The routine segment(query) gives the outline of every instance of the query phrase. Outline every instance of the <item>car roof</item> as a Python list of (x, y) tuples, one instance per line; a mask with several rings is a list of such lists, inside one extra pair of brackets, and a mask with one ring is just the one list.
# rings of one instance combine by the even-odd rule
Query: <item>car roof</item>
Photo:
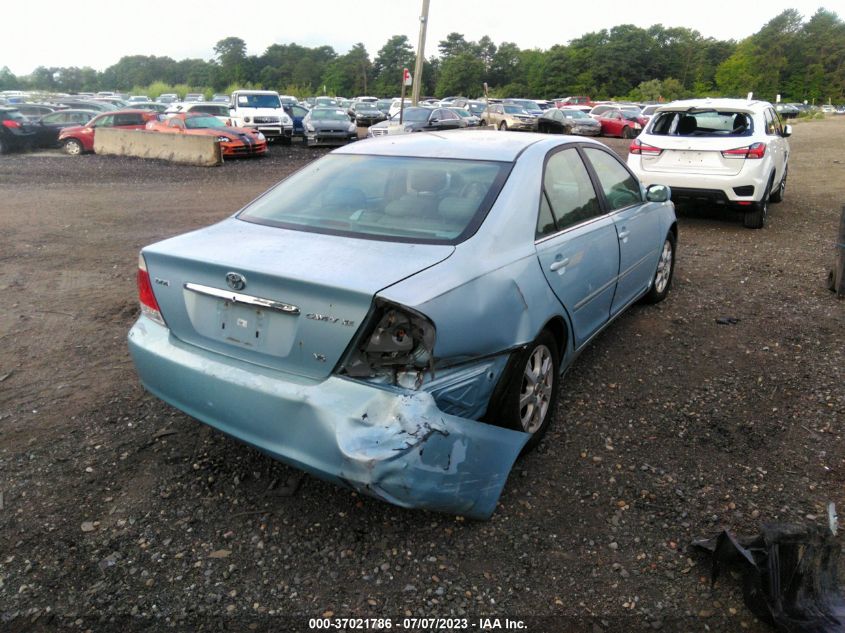
[(756, 100), (721, 98), (714, 98), (712, 99), (693, 99), (674, 101), (659, 108), (656, 112), (673, 111), (687, 111), (698, 108), (703, 109), (715, 109), (738, 110), (750, 112), (760, 111), (771, 105), (768, 102)]
[(548, 139), (548, 135), (524, 133), (513, 133), (507, 134), (496, 131), (476, 130), (455, 130), (446, 132), (428, 132), (399, 135), (388, 135), (371, 138), (339, 148), (332, 153), (341, 154), (363, 154), (387, 156), (409, 156), (503, 161), (512, 162), (529, 146), (544, 139)]

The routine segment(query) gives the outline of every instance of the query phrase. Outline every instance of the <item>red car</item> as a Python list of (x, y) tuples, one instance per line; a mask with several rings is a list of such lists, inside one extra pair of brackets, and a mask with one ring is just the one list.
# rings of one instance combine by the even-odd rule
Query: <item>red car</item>
[(67, 154), (76, 156), (84, 152), (94, 152), (95, 129), (102, 127), (125, 129), (144, 129), (147, 123), (158, 119), (160, 115), (156, 112), (145, 110), (118, 110), (103, 113), (95, 117), (83, 126), (68, 127), (61, 130), (57, 141)]
[(259, 156), (267, 153), (267, 143), (263, 134), (256, 129), (235, 127), (228, 126), (213, 114), (188, 112), (176, 114), (163, 121), (153, 121), (147, 124), (147, 130), (164, 133), (196, 135), (215, 137), (219, 142), (223, 157), (228, 158), (238, 156)]
[(648, 120), (633, 110), (612, 109), (594, 117), (601, 123), (601, 136), (614, 136), (624, 138), (635, 138), (642, 131)]

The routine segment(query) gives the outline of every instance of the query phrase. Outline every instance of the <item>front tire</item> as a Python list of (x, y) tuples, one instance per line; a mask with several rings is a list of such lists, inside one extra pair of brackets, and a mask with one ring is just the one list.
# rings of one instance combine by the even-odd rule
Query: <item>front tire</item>
[(633, 128), (627, 126), (623, 128), (621, 137), (625, 139), (630, 139), (634, 138)]
[(674, 271), (675, 263), (676, 239), (673, 232), (669, 232), (665, 238), (651, 287), (648, 293), (644, 296), (643, 300), (647, 303), (655, 304), (664, 300), (669, 292)]
[(71, 138), (66, 140), (63, 145), (63, 150), (67, 155), (74, 156), (80, 156), (83, 152), (83, 148), (81, 142), (76, 139)]
[(770, 199), (769, 199), (771, 203), (779, 203), (783, 201), (785, 194), (786, 185), (788, 173), (788, 168), (789, 167), (785, 166), (783, 176), (778, 187), (775, 191), (771, 193)]
[(496, 393), (491, 400), (491, 408), (485, 417), (494, 423), (514, 430), (529, 433), (531, 436), (523, 449), (523, 453), (530, 451), (539, 443), (553, 419), (558, 397), (560, 382), (560, 368), (559, 347), (555, 337), (547, 330), (543, 330), (534, 341), (521, 350), (514, 353), (508, 363)]
[(507, 131), (508, 129), (507, 123), (503, 121), (499, 123), (498, 129), (501, 131)]

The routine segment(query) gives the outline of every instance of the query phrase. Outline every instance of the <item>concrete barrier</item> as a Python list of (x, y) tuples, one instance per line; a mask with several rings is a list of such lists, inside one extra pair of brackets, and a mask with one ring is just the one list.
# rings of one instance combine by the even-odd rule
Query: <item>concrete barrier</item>
[(201, 166), (215, 166), (223, 163), (219, 142), (213, 137), (162, 133), (144, 130), (124, 130), (108, 128), (98, 128), (95, 133), (94, 151), (98, 154), (148, 158)]

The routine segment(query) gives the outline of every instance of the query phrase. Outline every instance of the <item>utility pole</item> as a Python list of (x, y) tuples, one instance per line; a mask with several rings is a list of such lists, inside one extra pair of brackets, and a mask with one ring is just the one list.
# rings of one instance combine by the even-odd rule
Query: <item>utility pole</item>
[(423, 0), (422, 5), (422, 13), (420, 17), (420, 27), (418, 44), (414, 75), (414, 80), (412, 92), (412, 102), (414, 106), (418, 105), (420, 94), (423, 72), (424, 52), (430, 0)]

